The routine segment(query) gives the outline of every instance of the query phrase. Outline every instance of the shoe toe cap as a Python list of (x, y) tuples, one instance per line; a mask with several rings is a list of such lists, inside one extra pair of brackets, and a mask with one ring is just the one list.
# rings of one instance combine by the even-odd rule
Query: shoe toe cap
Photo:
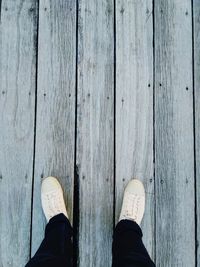
[(50, 177), (52, 176), (45, 178), (44, 178), (42, 182), (42, 186), (41, 188), (42, 192), (46, 191), (44, 192), (55, 190), (56, 188), (60, 188), (60, 185), (58, 181), (55, 177)]
[(144, 196), (142, 195), (145, 195), (145, 192), (143, 184), (140, 180), (136, 179), (132, 179), (128, 184), (126, 188), (126, 191), (132, 194), (140, 195)]

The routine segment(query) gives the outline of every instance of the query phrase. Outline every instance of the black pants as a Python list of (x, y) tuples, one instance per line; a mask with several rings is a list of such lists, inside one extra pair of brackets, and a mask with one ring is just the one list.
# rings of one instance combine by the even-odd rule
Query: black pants
[[(45, 233), (45, 237), (40, 246), (34, 257), (27, 263), (26, 267), (72, 267), (72, 228), (67, 218), (63, 214), (59, 214), (50, 220), (46, 227)], [(114, 231), (112, 253), (113, 251), (113, 260), (112, 267), (155, 267), (154, 263), (151, 260), (143, 244), (142, 239), (142, 232), (139, 226), (135, 222), (127, 220), (121, 220), (117, 225)]]

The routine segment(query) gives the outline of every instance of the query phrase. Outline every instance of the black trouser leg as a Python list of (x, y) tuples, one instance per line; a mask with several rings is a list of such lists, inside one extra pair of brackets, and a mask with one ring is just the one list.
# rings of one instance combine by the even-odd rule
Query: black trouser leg
[(69, 221), (64, 214), (60, 214), (53, 217), (49, 222), (46, 227), (45, 233), (45, 237), (36, 253), (33, 258), (29, 261), (25, 267), (53, 267), (57, 266), (62, 267), (72, 267), (72, 228)]
[(113, 251), (113, 260), (112, 267), (155, 267), (155, 265), (150, 258), (146, 249), (142, 241), (142, 233), (141, 229), (138, 224), (134, 222), (129, 220), (121, 220), (117, 225), (114, 231), (113, 242), (112, 253)]

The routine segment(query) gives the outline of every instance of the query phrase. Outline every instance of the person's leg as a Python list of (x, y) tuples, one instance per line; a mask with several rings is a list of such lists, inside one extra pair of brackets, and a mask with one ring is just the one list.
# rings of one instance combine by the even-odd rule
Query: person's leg
[(142, 232), (140, 226), (141, 221), (144, 213), (145, 199), (145, 192), (142, 183), (138, 180), (135, 179), (130, 181), (125, 190), (124, 195), (122, 207), (119, 221), (114, 231), (112, 253), (113, 251), (113, 260), (112, 267), (155, 267), (155, 265), (152, 261), (142, 241)]
[(68, 220), (65, 215), (61, 213), (61, 214), (57, 215), (50, 219), (50, 220), (46, 227), (45, 233), (45, 237), (36, 253), (26, 266), (27, 267), (51, 267), (56, 266), (65, 267), (72, 266), (71, 259), (72, 261), (72, 240), (71, 242), (72, 234), (72, 229), (70, 224)]
[(64, 201), (62, 189), (60, 185), (56, 179), (52, 177), (49, 177), (43, 180), (42, 187), (41, 197), (42, 201), (42, 206), (48, 223), (45, 230), (45, 237), (36, 253), (33, 258), (29, 261), (25, 267), (53, 267), (57, 266), (62, 267), (72, 267), (72, 228), (69, 221)]
[(113, 267), (153, 267), (155, 266), (151, 259), (150, 258), (146, 249), (142, 241), (142, 232), (138, 224), (133, 221), (129, 220), (121, 220), (117, 225), (114, 232), (113, 241)]

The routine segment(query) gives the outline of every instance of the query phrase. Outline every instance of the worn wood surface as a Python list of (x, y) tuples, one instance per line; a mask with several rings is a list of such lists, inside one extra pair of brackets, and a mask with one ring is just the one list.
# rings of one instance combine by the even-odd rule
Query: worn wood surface
[(0, 36), (0, 267), (6, 267), (10, 266), (15, 267), (24, 266), (29, 257), (31, 216), (31, 202), (32, 180), (33, 158), (34, 128), (35, 92), (35, 65), (36, 53), (35, 48), (36, 24), (36, 1), (28, 0), (24, 2), (18, 0), (14, 1), (1, 1)]
[(113, 177), (114, 161), (114, 89), (113, 83), (114, 65), (113, 67), (114, 60), (113, 24), (114, 20), (113, 0), (108, 0), (97, 1), (89, 0), (79, 1), (78, 28), (78, 78), (77, 143), (77, 162), (80, 186), (79, 205), (79, 266), (111, 266), (111, 247), (113, 220), (113, 185), (114, 181)]
[(144, 241), (148, 248), (150, 254), (153, 258), (154, 252), (154, 190), (153, 167), (153, 34), (152, 11), (152, 1), (129, 1), (117, 0), (116, 5), (116, 214), (116, 223), (120, 213), (124, 188), (128, 181), (133, 178), (141, 179), (144, 182), (146, 191), (146, 208), (145, 217), (143, 221), (144, 233)]
[(37, 100), (36, 140), (35, 167), (34, 192), (33, 201), (33, 220), (32, 233), (33, 237), (32, 248), (32, 254), (34, 254), (43, 237), (43, 233), (46, 222), (41, 209), (40, 193), (41, 177), (52, 176), (58, 177), (64, 189), (64, 194), (66, 199), (68, 212), (71, 220), (72, 219), (73, 197), (74, 156), (75, 130), (75, 73), (76, 51), (76, 6), (75, 1), (66, 1), (62, 0), (56, 1), (46, 0), (40, 1), (39, 12), (38, 59), (38, 77)]
[(181, 1), (162, 1), (155, 0), (155, 7), (155, 170), (156, 194), (156, 266), (195, 266), (195, 223), (194, 174), (193, 119), (193, 94), (192, 71), (192, 34), (191, 1), (187, 0)]
[(195, 145), (196, 165), (195, 163), (196, 171), (196, 225), (196, 238), (197, 244), (196, 242), (197, 256), (197, 266), (200, 266), (200, 251), (199, 247), (200, 237), (200, 56), (199, 58), (200, 52), (200, 5), (198, 0), (194, 0), (193, 3), (193, 26), (194, 24), (193, 32), (194, 42), (193, 46), (194, 50), (194, 100), (194, 104), (195, 111), (194, 109), (195, 121)]
[[(147, 0), (143, 1), (107, 0), (92, 1), (52, 0), (1, 0), (0, 5), (0, 267), (13, 267), (24, 266), (29, 257), (35, 253), (43, 236), (46, 223), (41, 207), (40, 194), (41, 178), (51, 175), (58, 177), (63, 187), (71, 222), (75, 225), (75, 260), (78, 266), (111, 266), (112, 229), (118, 220), (125, 183), (135, 176), (143, 181), (146, 189), (146, 211), (142, 226), (144, 237), (144, 242), (157, 267), (196, 267), (200, 265), (199, 239), (200, 205), (200, 89), (199, 34), (200, 6), (198, 0)], [(73, 206), (75, 218), (73, 223)], [(76, 186), (74, 191), (74, 178)]]

